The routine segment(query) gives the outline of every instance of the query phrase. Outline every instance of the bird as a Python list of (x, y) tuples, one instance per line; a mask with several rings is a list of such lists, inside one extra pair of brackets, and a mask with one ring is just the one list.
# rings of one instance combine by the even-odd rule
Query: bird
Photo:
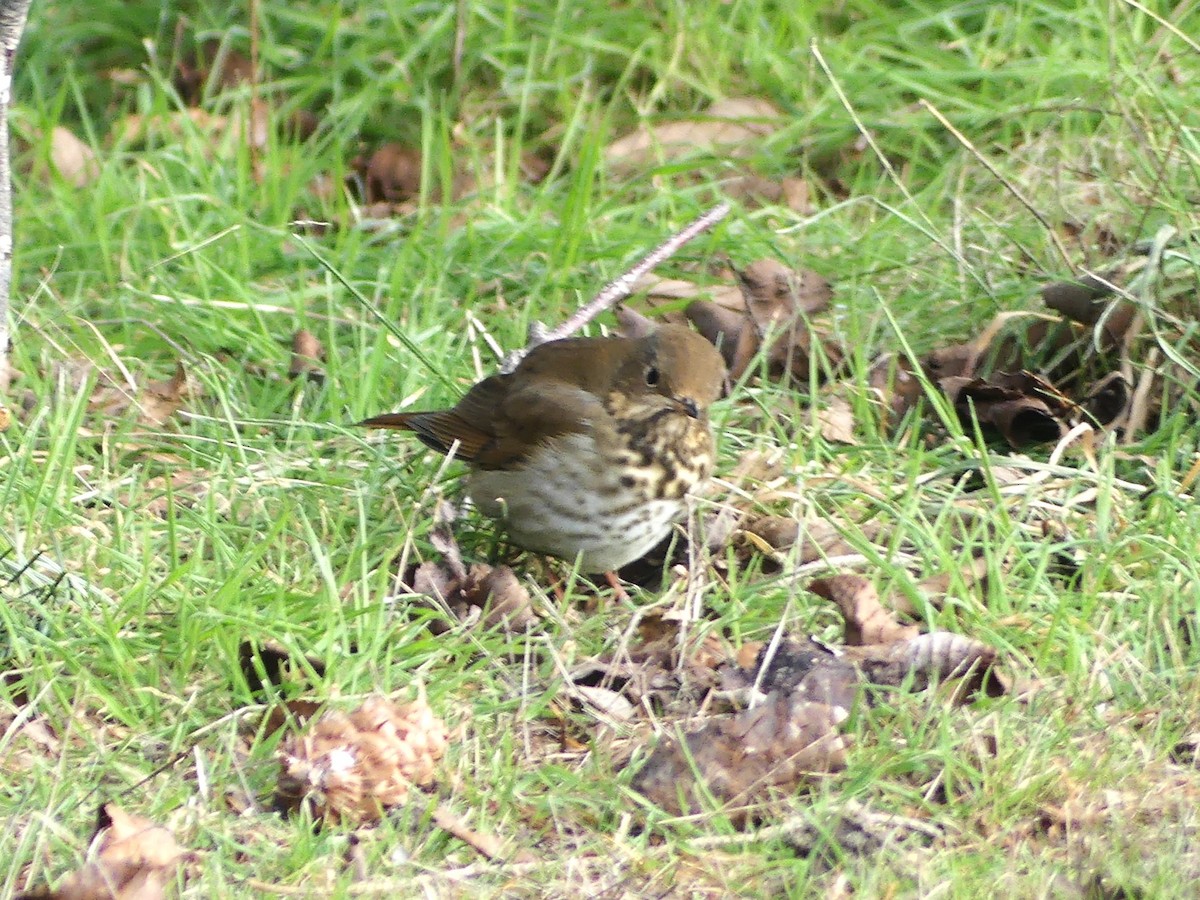
[(452, 409), (388, 413), (365, 419), (361, 425), (409, 431), (431, 449), (465, 462), (469, 469), (467, 492), (479, 511), (501, 522), (512, 545), (575, 563), (582, 574), (607, 574), (615, 585), (614, 571), (646, 554), (665, 538), (685, 512), (689, 496), (708, 480), (715, 462), (715, 445), (707, 410), (720, 395), (727, 377), (723, 358), (711, 342), (684, 325), (661, 324), (642, 336), (575, 337), (545, 342), (533, 348), (509, 374), (495, 374), (475, 384)]

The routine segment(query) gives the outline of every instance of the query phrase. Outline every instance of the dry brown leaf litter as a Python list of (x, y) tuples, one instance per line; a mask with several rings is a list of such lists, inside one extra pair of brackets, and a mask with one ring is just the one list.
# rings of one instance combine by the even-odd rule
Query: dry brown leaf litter
[(749, 707), (729, 714), (707, 715), (685, 736), (664, 735), (635, 777), (633, 786), (659, 807), (676, 814), (695, 814), (714, 804), (742, 825), (763, 814), (764, 803), (792, 795), (811, 779), (844, 769), (850, 748), (839, 728), (861, 696), (870, 701), (862, 689), (869, 686), (923, 690), (932, 683), (960, 679), (956, 700), (1003, 693), (1004, 687), (993, 671), (998, 657), (992, 648), (964, 636), (941, 632), (921, 634), (915, 626), (901, 626), (882, 605), (870, 582), (858, 576), (836, 576), (814, 582), (810, 587), (817, 595), (835, 602), (845, 621), (845, 647), (829, 648), (809, 640), (790, 639), (760, 648), (751, 667), (730, 666), (722, 676), (725, 690), (752, 698)]
[(292, 344), (292, 357), (289, 369), (289, 375), (296, 378), (302, 376), (317, 383), (324, 381), (324, 372), (322, 366), (325, 359), (325, 350), (322, 344), (312, 333), (305, 329), (300, 329), (293, 335)]
[(167, 887), (175, 882), (177, 869), (192, 855), (179, 846), (171, 832), (147, 819), (129, 814), (112, 802), (101, 806), (98, 826), (89, 855), (93, 858), (53, 890), (36, 890), (22, 896), (31, 900), (163, 900), (167, 895)]

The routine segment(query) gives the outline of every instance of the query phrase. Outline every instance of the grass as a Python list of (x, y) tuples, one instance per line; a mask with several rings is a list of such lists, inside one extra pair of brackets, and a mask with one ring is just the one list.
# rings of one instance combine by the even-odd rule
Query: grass
[[(534, 565), (519, 570), (550, 618), (528, 638), (459, 628), (434, 638), (411, 598), (394, 592), (392, 560), (403, 550), (427, 559), (434, 500), (456, 492), (455, 472), (411, 442), (359, 433), (348, 424), (388, 408), (445, 404), (495, 365), (474, 321), (507, 348), (521, 344), (529, 321), (557, 322), (640, 255), (713, 202), (730, 164), (704, 159), (620, 176), (604, 166), (603, 148), (645, 118), (686, 118), (722, 96), (764, 97), (787, 116), (750, 162), (763, 175), (800, 174), (814, 189), (814, 212), (744, 207), (662, 269), (669, 274), (701, 270), (719, 253), (741, 265), (766, 255), (819, 270), (835, 283), (837, 332), (853, 349), (859, 378), (878, 352), (928, 349), (972, 336), (999, 310), (1034, 308), (1039, 285), (1069, 274), (1047, 223), (1072, 221), (1132, 243), (1166, 224), (1193, 231), (1200, 156), (1194, 126), (1200, 54), (1174, 31), (1196, 32), (1192, 8), (1124, 3), (890, 3), (849, 0), (825, 12), (756, 0), (719, 4), (462, 4), (462, 64), (454, 66), (455, 6), (393, 3), (261, 3), (262, 96), (319, 114), (311, 142), (272, 141), (254, 157), (241, 140), (196, 128), (141, 146), (111, 138), (124, 114), (166, 114), (178, 107), (169, 80), (177, 13), (154, 3), (35, 3), (18, 65), (16, 125), (31, 141), (16, 179), (15, 365), (23, 374), (8, 401), (19, 421), (0, 436), (0, 562), (13, 576), (0, 603), (0, 722), (42, 721), (54, 737), (40, 746), (15, 724), (0, 736), (0, 895), (55, 881), (81, 864), (96, 804), (107, 799), (170, 826), (195, 851), (184, 896), (262, 896), (249, 879), (310, 895), (351, 896), (346, 829), (320, 829), (267, 812), (277, 739), (253, 730), (261, 702), (239, 673), (239, 644), (272, 639), (327, 666), (312, 692), (335, 702), (424, 685), (433, 708), (461, 731), (446, 762), (441, 794), (471, 824), (544, 861), (532, 868), (490, 867), (412, 808), (359, 835), (369, 889), (531, 896), (664, 895), (1060, 896), (1185, 896), (1195, 875), (1197, 769), (1175, 751), (1196, 728), (1197, 511), (1176, 487), (1197, 451), (1187, 413), (1168, 410), (1157, 432), (1129, 448), (1103, 440), (1022, 492), (1005, 492), (1005, 471), (1037, 472), (1049, 452), (1019, 458), (966, 432), (930, 444), (915, 427), (895, 436), (861, 419), (859, 446), (830, 445), (815, 433), (807, 396), (752, 380), (714, 410), (725, 473), (746, 450), (780, 451), (787, 483), (768, 511), (842, 522), (881, 591), (910, 598), (930, 624), (986, 641), (1039, 692), (956, 708), (936, 691), (903, 695), (851, 722), (850, 768), (791, 801), (793, 813), (829, 823), (849, 800), (935, 823), (946, 835), (933, 846), (803, 857), (777, 836), (744, 840), (718, 812), (681, 821), (643, 812), (595, 719), (568, 703), (554, 656), (569, 667), (615, 645), (649, 592), (585, 615), (581, 590), (557, 601)], [(309, 190), (318, 174), (341, 180), (355, 154), (386, 139), (422, 147), (429, 186), (464, 170), (492, 179), (475, 197), (442, 204), (427, 187), (412, 213), (376, 230), (352, 226), (346, 196)], [(840, 625), (830, 608), (753, 566), (705, 588), (711, 628), (735, 643), (767, 639), (776, 625), (837, 641)], [(162, 427), (87, 410), (97, 374), (71, 368), (83, 359), (114, 377), (167, 378), (181, 359), (195, 383), (181, 417)], [(99, 149), (99, 177), (81, 189), (45, 171), (46, 135), (61, 123)], [(234, 5), (185, 4), (194, 32), (249, 52), (249, 12)], [(327, 348), (324, 382), (287, 378), (292, 333), (305, 327)], [(469, 559), (496, 555), (490, 528), (469, 518), (458, 535)], [(551, 175), (535, 186), (517, 177), (524, 151), (548, 161)], [(929, 606), (921, 579), (952, 572), (946, 605)], [(212, 95), (210, 110), (245, 109), (248, 87)], [(918, 100), (943, 113), (980, 153), (967, 151)], [(974, 556), (988, 561), (983, 583), (954, 575)], [(341, 223), (323, 234), (299, 232), (296, 217)], [(983, 492), (963, 489), (963, 467), (983, 468)], [(1087, 246), (1069, 245), (1074, 264), (1103, 265)], [(1063, 553), (1080, 563), (1073, 583), (1058, 575)], [(258, 801), (240, 817), (226, 803), (233, 794)], [(457, 886), (443, 874), (466, 865), (474, 876)], [(1063, 527), (1052, 541), (1036, 527), (1045, 518)], [(858, 526), (881, 524), (882, 550)], [(860, 123), (888, 164), (858, 140)], [(187, 496), (163, 517), (151, 505)]]

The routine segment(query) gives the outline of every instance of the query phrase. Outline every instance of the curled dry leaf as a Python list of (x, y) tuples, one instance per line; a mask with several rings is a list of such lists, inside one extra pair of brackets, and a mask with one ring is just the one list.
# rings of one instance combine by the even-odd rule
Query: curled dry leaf
[(762, 259), (736, 273), (741, 291), (741, 305), (732, 317), (726, 305), (704, 300), (692, 301), (684, 313), (708, 339), (723, 350), (731, 379), (737, 379), (746, 371), (768, 336), (774, 336), (766, 351), (767, 371), (772, 378), (790, 378), (806, 384), (810, 377), (814, 340), (822, 346), (820, 358), (836, 366), (845, 355), (842, 350), (816, 333), (808, 320), (808, 316), (827, 308), (832, 294), (830, 285), (822, 276), (808, 270), (794, 271), (773, 259)]
[(293, 335), (292, 344), (292, 357), (289, 369), (289, 374), (294, 377), (302, 375), (313, 381), (320, 382), (324, 380), (324, 373), (321, 365), (325, 358), (325, 351), (323, 345), (312, 333), (305, 329), (300, 329)]
[(175, 88), (186, 106), (197, 106), (203, 99), (206, 86), (210, 85), (218, 91), (233, 88), (253, 80), (254, 69), (250, 59), (234, 48), (223, 45), (222, 41), (214, 38), (200, 42), (191, 52), (180, 55), (172, 80)]
[(872, 364), (868, 376), (868, 386), (884, 409), (883, 421), (892, 427), (898, 426), (908, 412), (917, 405), (923, 394), (920, 380), (914, 373), (907, 359), (891, 354), (884, 354)]
[(233, 506), (229, 493), (218, 489), (213, 472), (189, 470), (173, 472), (169, 475), (157, 476), (146, 481), (136, 499), (146, 511), (166, 519), (172, 510), (189, 509), (211, 500), (215, 511), (222, 515), (227, 515)]
[(827, 401), (817, 413), (817, 417), (822, 437), (831, 442), (855, 445), (859, 442), (854, 434), (855, 419), (853, 410), (848, 400), (839, 394), (828, 397)]
[(814, 856), (821, 867), (841, 865), (846, 855), (865, 856), (888, 848), (893, 850), (898, 842), (911, 840), (918, 844), (927, 845), (943, 835), (938, 825), (920, 819), (900, 815), (893, 810), (881, 812), (852, 800), (847, 800), (834, 812), (832, 822), (825, 811), (819, 816), (803, 813), (782, 824), (783, 839), (797, 852), (806, 857)]
[(423, 697), (400, 706), (383, 697), (371, 697), (349, 715), (338, 711), (327, 713), (302, 735), (289, 736), (278, 751), (282, 769), (277, 786), (276, 800), (282, 809), (293, 811), (307, 805), (315, 818), (331, 822), (368, 823), (378, 821), (388, 809), (404, 804), (413, 788), (431, 786), (449, 740), (445, 722), (435, 716)]
[(845, 621), (845, 643), (851, 646), (867, 644), (887, 644), (911, 639), (920, 633), (919, 626), (901, 626), (895, 619), (893, 613), (882, 606), (874, 586), (866, 579), (857, 575), (840, 575), (816, 580), (809, 585), (809, 590), (821, 597), (835, 602)]
[(308, 687), (309, 671), (318, 678), (324, 677), (326, 670), (324, 661), (312, 654), (300, 657), (275, 640), (256, 641), (244, 640), (239, 644), (239, 668), (251, 692), (257, 696), (263, 693), (268, 687), (280, 688), (289, 685)]
[(484, 626), (489, 628), (499, 626), (508, 631), (521, 632), (536, 624), (538, 619), (533, 610), (529, 594), (512, 569), (506, 566), (493, 567), (485, 564), (474, 564), (469, 569), (466, 578), (459, 587), (460, 601), (451, 605), (460, 619), (465, 619), (470, 607), (482, 609)]
[[(764, 562), (764, 571), (776, 571), (781, 567), (785, 550), (788, 558), (801, 566), (818, 560), (837, 557), (857, 552), (853, 544), (844, 537), (838, 524), (828, 519), (820, 519), (802, 524), (794, 518), (768, 515), (751, 520), (737, 537), (736, 545), (741, 559), (747, 560), (755, 553), (775, 551), (774, 557)], [(866, 541), (874, 540), (882, 528), (877, 522), (868, 521), (858, 527)]]
[(0, 771), (10, 777), (45, 764), (49, 760), (56, 759), (62, 751), (62, 742), (48, 718), (40, 714), (19, 717), (4, 710), (0, 715)]
[(994, 428), (1011, 446), (1016, 447), (1059, 440), (1068, 430), (1067, 420), (1074, 405), (1031, 373), (1019, 373), (1023, 378), (998, 373), (995, 381), (957, 376), (940, 379), (939, 384), (963, 422), (969, 424), (973, 419), (982, 426)]
[(824, 704), (809, 702), (796, 695), (773, 693), (759, 706), (728, 716), (710, 717), (701, 729), (686, 736), (682, 741), (670, 738), (660, 743), (634, 778), (633, 787), (661, 808), (676, 814), (698, 814), (704, 807), (704, 798), (710, 796), (728, 810), (736, 822), (746, 823), (745, 807), (794, 793), (811, 775), (838, 771), (845, 767), (847, 743), (837, 729), (845, 713)]
[(722, 193), (727, 197), (748, 206), (778, 205), (785, 206), (798, 213), (809, 214), (814, 210), (811, 201), (812, 192), (808, 180), (798, 177), (786, 176), (778, 180), (769, 179), (752, 173), (745, 173), (721, 182)]
[(64, 180), (76, 187), (83, 187), (95, 181), (99, 174), (99, 166), (94, 150), (63, 126), (55, 126), (51, 132), (50, 147), (50, 160), (54, 168)]
[[(485, 628), (499, 627), (510, 633), (523, 633), (539, 621), (527, 591), (511, 568), (505, 566), (493, 567), (487, 564), (474, 564), (456, 576), (453, 566), (447, 563), (425, 562), (416, 567), (408, 581), (413, 592), (434, 599), (440, 609), (444, 605), (458, 621), (469, 623), (479, 622)], [(438, 634), (448, 628), (444, 623), (436, 623), (432, 629)]]
[(40, 897), (52, 900), (160, 900), (165, 897), (167, 885), (174, 881), (178, 867), (190, 855), (180, 847), (169, 830), (141, 817), (129, 815), (113, 803), (101, 806), (97, 831), (93, 839), (94, 858), (66, 880), (54, 891), (26, 894), (28, 898)]
[(657, 163), (675, 161), (700, 154), (729, 158), (749, 156), (760, 148), (763, 140), (775, 132), (783, 123), (782, 113), (768, 101), (754, 98), (730, 98), (714, 102), (698, 117), (643, 126), (613, 141), (604, 151), (605, 160), (612, 169), (621, 173), (633, 173)]
[(419, 150), (392, 141), (377, 148), (360, 168), (364, 179), (365, 200), (368, 204), (381, 203), (400, 203), (415, 199), (420, 193), (422, 173), (422, 156)]
[(703, 634), (693, 631), (681, 636), (679, 619), (666, 615), (647, 614), (638, 625), (636, 639), (630, 645), (585, 661), (570, 672), (572, 685), (576, 688), (596, 687), (617, 692), (636, 710), (652, 708), (690, 715), (710, 689), (718, 684), (718, 668), (730, 660), (730, 651), (719, 635), (711, 631)]
[(997, 656), (994, 649), (976, 640), (948, 632), (931, 632), (883, 647), (877, 646), (864, 647), (852, 656), (862, 668), (869, 681), (875, 684), (897, 686), (907, 682), (916, 690), (922, 690), (933, 682), (966, 677), (961, 692), (963, 696), (981, 692), (993, 697), (1005, 694), (1005, 685), (994, 670)]
[(183, 364), (178, 362), (172, 378), (149, 382), (141, 391), (132, 391), (101, 376), (89, 402), (89, 412), (102, 416), (105, 420), (118, 419), (128, 414), (130, 409), (136, 410), (138, 424), (149, 426), (162, 426), (176, 415), (188, 398), (190, 389), (188, 376)]

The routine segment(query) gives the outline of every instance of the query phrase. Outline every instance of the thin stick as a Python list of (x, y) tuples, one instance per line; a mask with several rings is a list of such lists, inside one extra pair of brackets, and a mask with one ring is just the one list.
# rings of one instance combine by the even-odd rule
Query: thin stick
[[(465, 843), (486, 859), (490, 861), (505, 862), (508, 856), (504, 851), (503, 842), (495, 835), (470, 828), (444, 804), (439, 803), (433, 810), (432, 819), (437, 826)], [(527, 852), (522, 851), (517, 854), (516, 862), (529, 862), (533, 861)]]
[(529, 351), (540, 344), (569, 337), (601, 313), (630, 295), (641, 277), (672, 256), (686, 244), (718, 223), (728, 215), (731, 209), (729, 203), (722, 203), (705, 212), (684, 228), (667, 239), (626, 272), (606, 284), (593, 299), (556, 328), (548, 330), (540, 322), (531, 327), (527, 347), (509, 354), (501, 368), (502, 373), (511, 373)]
[(1051, 224), (1046, 218), (1021, 192), (1014, 184), (1003, 176), (995, 167), (972, 143), (964, 134), (960, 131), (928, 100), (921, 98), (919, 102), (921, 106), (931, 113), (939, 122), (965, 148), (1028, 210), (1045, 229), (1068, 271), (1073, 273), (1075, 269), (1065, 247)]
[[(249, 0), (248, 7), (249, 16), (250, 48), (251, 67), (249, 88), (250, 96), (249, 107), (246, 117), (246, 129), (245, 134), (252, 171), (258, 171), (259, 153), (255, 132), (255, 120), (258, 113), (258, 85), (260, 77), (259, 67), (260, 63), (260, 21), (259, 0)], [(264, 130), (269, 131), (269, 116), (263, 115)]]

